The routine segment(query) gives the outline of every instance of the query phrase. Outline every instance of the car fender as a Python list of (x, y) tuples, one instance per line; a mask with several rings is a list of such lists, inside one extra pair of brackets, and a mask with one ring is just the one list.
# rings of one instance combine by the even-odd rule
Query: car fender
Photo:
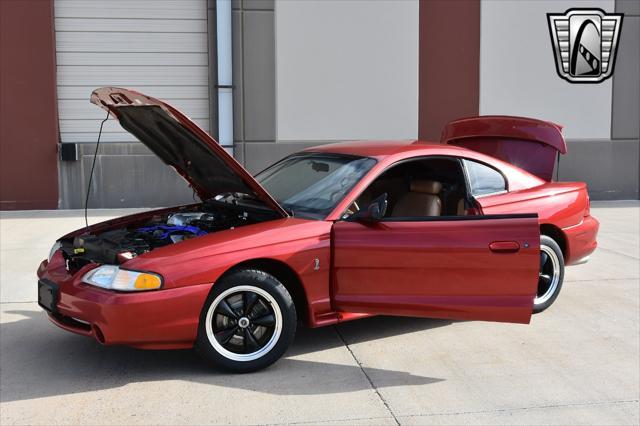
[(222, 231), (157, 249), (126, 262), (122, 267), (128, 269), (152, 271), (163, 275), (165, 288), (174, 288), (208, 283), (213, 285), (228, 271), (240, 264), (258, 260), (270, 260), (284, 264), (296, 274), (302, 286), (306, 298), (310, 317), (331, 311), (329, 284), (331, 272), (331, 249), (330, 234), (332, 222), (294, 218), (285, 218)]

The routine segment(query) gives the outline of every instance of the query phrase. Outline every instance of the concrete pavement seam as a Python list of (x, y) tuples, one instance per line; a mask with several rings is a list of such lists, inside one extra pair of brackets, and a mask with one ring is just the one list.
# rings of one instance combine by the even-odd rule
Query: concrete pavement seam
[(604, 247), (600, 245), (599, 245), (596, 250), (599, 250), (608, 252), (616, 254), (634, 260), (640, 260), (640, 258), (624, 253), (620, 252), (616, 250)]
[(338, 419), (316, 420), (301, 421), (282, 423), (265, 423), (259, 425), (266, 426), (294, 425), (319, 424), (335, 424), (349, 422), (369, 420), (378, 420), (389, 419), (389, 417), (375, 416), (371, 417), (364, 417), (348, 418)]
[(344, 337), (336, 326), (334, 326), (334, 329), (341, 340), (359, 367), (361, 371), (369, 383), (370, 386), (374, 391), (389, 413), (393, 418), (396, 424), (400, 426), (400, 422), (391, 408), (389, 404), (386, 400), (382, 395), (379, 390), (365, 370), (362, 364), (353, 351)]
[(579, 282), (583, 283), (594, 282), (601, 282), (603, 281), (610, 282), (625, 281), (636, 280), (640, 279), (640, 277), (627, 277), (625, 278), (618, 278), (612, 279), (608, 278), (604, 279), (587, 279), (567, 280), (563, 281), (566, 282), (572, 282), (576, 283)]
[(598, 401), (559, 404), (555, 404), (521, 407), (507, 408), (491, 410), (466, 411), (456, 412), (431, 413), (417, 414), (412, 414), (400, 415), (400, 417), (424, 417), (447, 416), (477, 414), (486, 414), (502, 412), (508, 412), (532, 410), (539, 409), (558, 408), (586, 406), (609, 405), (636, 403), (640, 402), (637, 398), (630, 400)]

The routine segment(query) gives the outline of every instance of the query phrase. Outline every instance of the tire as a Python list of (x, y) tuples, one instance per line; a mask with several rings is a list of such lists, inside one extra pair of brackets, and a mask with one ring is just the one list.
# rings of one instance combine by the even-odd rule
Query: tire
[(540, 243), (541, 251), (540, 268), (538, 285), (538, 289), (534, 300), (533, 313), (538, 313), (543, 311), (550, 307), (556, 300), (561, 290), (564, 277), (564, 259), (562, 251), (556, 241), (552, 238), (545, 235), (541, 235)]
[(246, 373), (265, 368), (279, 359), (286, 351), (294, 339), (297, 323), (296, 309), (291, 296), (283, 284), (274, 277), (262, 271), (245, 269), (236, 271), (224, 277), (215, 284), (204, 305), (200, 318), (195, 349), (204, 359), (214, 365), (233, 372)]

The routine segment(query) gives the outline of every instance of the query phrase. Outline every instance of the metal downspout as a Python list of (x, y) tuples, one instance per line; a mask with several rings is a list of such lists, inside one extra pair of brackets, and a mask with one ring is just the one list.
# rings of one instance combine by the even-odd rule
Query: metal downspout
[(218, 120), (217, 125), (218, 141), (232, 156), (234, 143), (233, 126), (233, 91), (232, 68), (232, 4), (231, 0), (215, 0), (216, 6), (216, 30), (217, 74), (217, 116)]

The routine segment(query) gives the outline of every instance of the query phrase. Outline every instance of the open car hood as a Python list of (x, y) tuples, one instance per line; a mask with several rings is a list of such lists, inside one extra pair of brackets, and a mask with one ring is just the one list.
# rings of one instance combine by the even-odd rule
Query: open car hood
[(441, 143), (461, 146), (474, 151), (480, 152), (512, 164), (533, 174), (547, 181), (552, 180), (556, 157), (559, 153), (564, 155), (567, 151), (566, 143), (561, 132), (562, 126), (551, 122), (528, 118), (508, 116), (478, 116), (455, 120), (449, 123), (444, 127), (441, 138)]
[(122, 127), (138, 139), (167, 164), (172, 167), (187, 180), (193, 189), (202, 200), (209, 199), (223, 193), (236, 192), (252, 195), (284, 217), (288, 214), (253, 177), (208, 134), (178, 110), (162, 101), (128, 89), (112, 87), (104, 87), (92, 91), (90, 101), (104, 109), (119, 121)]

